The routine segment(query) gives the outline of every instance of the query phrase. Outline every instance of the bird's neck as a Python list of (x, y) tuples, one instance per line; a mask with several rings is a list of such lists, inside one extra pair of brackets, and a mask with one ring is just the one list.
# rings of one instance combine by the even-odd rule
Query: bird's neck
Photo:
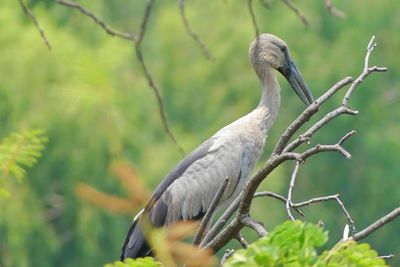
[(262, 76), (259, 77), (262, 84), (262, 94), (261, 99), (257, 108), (265, 109), (268, 114), (268, 116), (272, 121), (276, 118), (280, 105), (281, 100), (280, 93), (280, 86), (278, 82), (276, 77), (275, 72), (272, 68), (269, 68), (264, 71)]

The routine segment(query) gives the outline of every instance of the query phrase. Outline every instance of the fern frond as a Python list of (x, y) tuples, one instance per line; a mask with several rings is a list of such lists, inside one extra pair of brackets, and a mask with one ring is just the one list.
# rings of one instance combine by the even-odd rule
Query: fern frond
[(44, 149), (44, 145), (48, 139), (44, 134), (44, 130), (38, 129), (33, 129), (29, 130), (24, 130), (20, 132), (15, 132), (4, 138), (0, 143), (0, 179), (2, 178), (13, 177), (19, 181), (23, 178), (26, 172), (24, 168), (33, 166), (41, 155), (42, 150)]

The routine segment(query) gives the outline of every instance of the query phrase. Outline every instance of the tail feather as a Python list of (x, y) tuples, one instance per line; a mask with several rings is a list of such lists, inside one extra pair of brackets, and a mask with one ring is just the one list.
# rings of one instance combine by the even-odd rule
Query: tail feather
[(127, 258), (135, 258), (149, 256), (151, 255), (151, 249), (147, 242), (146, 241), (144, 236), (140, 228), (137, 224), (137, 221), (134, 221), (128, 233), (123, 245), (120, 257), (121, 262), (122, 261)]

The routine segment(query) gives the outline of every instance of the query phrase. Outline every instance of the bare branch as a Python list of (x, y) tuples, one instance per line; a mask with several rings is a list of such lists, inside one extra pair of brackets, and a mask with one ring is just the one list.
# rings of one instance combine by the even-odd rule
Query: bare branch
[(308, 20), (302, 12), (296, 7), (292, 1), (293, 0), (282, 0), (288, 7), (290, 9), (297, 15), (305, 26), (308, 26), (309, 24)]
[(322, 202), (333, 200), (335, 200), (338, 204), (347, 219), (349, 227), (351, 227), (352, 232), (352, 236), (355, 236), (355, 232), (356, 232), (354, 221), (352, 219), (343, 202), (342, 202), (339, 194), (335, 194), (335, 195), (313, 198), (309, 200), (298, 203), (292, 203), (292, 207), (296, 207), (297, 208), (306, 206), (317, 203)]
[(294, 188), (296, 177), (299, 169), (300, 161), (296, 161), (295, 167), (291, 178), (289, 187), (288, 196), (286, 202), (286, 208), (289, 219), (293, 221), (295, 220), (291, 212), (292, 200), (291, 202), (292, 196), (292, 192)]
[(241, 223), (242, 223), (246, 226), (252, 229), (261, 237), (265, 236), (268, 233), (261, 222), (256, 221), (249, 216), (251, 215), (245, 215), (247, 216), (242, 216), (240, 219)]
[[(278, 194), (277, 194), (273, 192), (265, 191), (263, 192), (258, 192), (254, 194), (254, 198), (258, 197), (262, 197), (266, 196), (274, 198), (279, 200), (286, 204), (287, 200), (286, 198)], [(299, 209), (298, 208), (294, 208), (294, 210), (298, 212), (301, 216), (304, 216), (304, 213)]]
[(150, 87), (153, 91), (156, 97), (158, 104), (160, 116), (164, 127), (165, 132), (166, 132), (181, 152), (182, 154), (186, 154), (185, 153), (182, 147), (178, 142), (174, 135), (170, 129), (168, 122), (167, 117), (164, 106), (164, 102), (160, 91), (152, 77), (144, 61), (143, 55), (141, 49), (141, 44), (143, 40), (147, 25), (151, 12), (153, 5), (154, 0), (148, 0), (147, 3), (144, 16), (140, 27), (140, 31), (138, 36), (135, 40), (135, 46), (136, 56), (138, 60), (146, 78)]
[(400, 207), (395, 208), (395, 209), (372, 224), (354, 235), (354, 240), (358, 241), (366, 237), (370, 234), (372, 233), (386, 224), (390, 222), (396, 218), (400, 215)]
[(255, 15), (252, 4), (252, 0), (248, 0), (248, 9), (251, 17), (255, 32), (255, 36), (257, 37), (260, 33), (259, 29)]
[(387, 71), (387, 67), (376, 67), (378, 66), (369, 67), (369, 58), (374, 48), (376, 47), (375, 36), (372, 36), (372, 37), (367, 47), (367, 51), (364, 62), (364, 68), (362, 72), (358, 78), (353, 82), (346, 94), (342, 102), (342, 105), (347, 106), (350, 98), (354, 91), (357, 87), (370, 73), (375, 72), (383, 72)]
[(341, 11), (334, 7), (331, 0), (325, 0), (325, 6), (329, 13), (334, 16), (342, 19), (346, 16), (344, 12)]
[(392, 254), (388, 254), (390, 255), (386, 255), (378, 256), (378, 258), (385, 259), (390, 259), (394, 257), (396, 255)]
[(340, 115), (345, 114), (352, 115), (356, 115), (358, 112), (344, 106), (340, 106), (340, 107), (332, 111), (325, 115), (325, 116), (312, 126), (304, 133), (299, 135), (299, 137), (289, 144), (286, 147), (283, 152), (290, 152), (297, 148), (297, 147), (303, 143), (309, 143), (310, 140), (313, 135), (321, 128), (332, 120)]
[(221, 185), (213, 199), (202, 220), (200, 224), (200, 227), (197, 234), (193, 240), (193, 245), (199, 245), (203, 238), (206, 229), (209, 223), (211, 218), (215, 211), (221, 199), (229, 181), (229, 178), (226, 178)]
[(129, 33), (117, 31), (113, 29), (109, 26), (92, 12), (85, 8), (81, 5), (77, 3), (67, 0), (53, 0), (56, 2), (67, 7), (79, 10), (80, 12), (90, 18), (97, 24), (108, 34), (114, 37), (116, 36), (127, 40), (134, 40), (134, 36)]
[(33, 22), (38, 31), (39, 31), (40, 35), (48, 49), (51, 50), (51, 46), (49, 41), (43, 29), (32, 12), (30, 10), (25, 4), (22, 0), (19, 0), (19, 2), (24, 12)]
[(180, 14), (187, 32), (192, 38), (196, 43), (202, 51), (204, 55), (207, 59), (211, 60), (215, 59), (213, 55), (211, 53), (207, 46), (196, 33), (191, 27), (186, 16), (185, 9), (185, 0), (179, 0)]
[[(334, 85), (332, 87), (309, 106), (294, 120), (284, 132), (279, 140), (272, 153), (272, 156), (280, 154), (284, 151), (287, 144), (291, 138), (297, 131), (300, 127), (306, 123), (314, 114), (318, 112), (320, 106), (333, 96), (336, 93), (341, 89), (347, 85), (352, 82), (352, 77), (346, 77)], [(320, 128), (316, 129), (317, 130)]]

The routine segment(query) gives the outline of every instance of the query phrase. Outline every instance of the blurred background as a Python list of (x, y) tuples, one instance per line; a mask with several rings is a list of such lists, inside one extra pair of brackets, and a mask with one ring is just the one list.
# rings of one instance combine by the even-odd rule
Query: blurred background
[[(4, 186), (11, 191), (11, 197), (0, 200), (0, 266), (101, 266), (118, 258), (123, 240), (136, 210), (123, 214), (110, 212), (79, 197), (74, 189), (83, 181), (100, 191), (126, 199), (130, 194), (109, 168), (118, 160), (129, 161), (151, 191), (183, 156), (163, 130), (156, 100), (143, 75), (130, 42), (107, 35), (100, 27), (79, 12), (49, 1), (31, 0), (26, 2), (43, 28), (52, 46), (51, 52), (47, 49), (32, 22), (23, 12), (17, 1), (2, 0), (0, 6), (0, 139), (13, 132), (31, 128), (44, 128), (49, 140), (38, 163), (30, 169), (21, 184), (9, 178)], [(352, 160), (345, 160), (340, 154), (328, 153), (313, 157), (301, 168), (293, 200), (300, 201), (314, 197), (340, 193), (359, 230), (399, 206), (400, 100), (400, 1), (334, 1), (335, 6), (347, 14), (343, 20), (329, 14), (322, 1), (313, 0), (295, 1), (309, 21), (308, 28), (282, 1), (272, 0), (269, 8), (254, 0), (254, 9), (261, 32), (274, 33), (287, 42), (296, 61), (316, 98), (344, 76), (358, 76), (363, 67), (366, 46), (372, 35), (376, 35), (378, 45), (369, 63), (388, 67), (389, 72), (372, 74), (358, 89), (351, 100), (351, 107), (360, 111), (357, 117), (340, 117), (323, 129), (312, 139), (312, 143), (334, 143), (353, 128), (358, 133), (344, 144), (352, 154)], [(206, 6), (202, 0), (187, 1), (186, 12), (192, 27), (201, 37), (216, 58), (212, 61), (206, 60), (198, 47), (186, 32), (180, 16), (177, 1), (156, 1), (143, 44), (144, 58), (162, 92), (171, 129), (187, 153), (220, 128), (248, 112), (257, 105), (260, 96), (259, 83), (248, 62), (248, 46), (254, 38), (254, 29), (245, 1), (211, 1)], [(145, 6), (145, 1), (95, 1), (78, 1), (117, 30), (138, 33)], [(283, 130), (304, 108), (283, 77), (279, 77), (282, 87), (282, 103), (278, 119), (268, 137), (264, 160), (269, 154)], [(330, 246), (341, 238), (346, 219), (334, 202), (304, 208), (305, 220), (315, 222), (322, 219), (330, 233)], [(397, 254), (389, 263), (394, 266), (400, 265), (400, 221), (398, 220), (377, 231), (366, 239), (380, 255)], [(270, 229), (288, 219), (284, 207), (274, 199), (255, 199), (251, 214)], [(276, 170), (262, 185), (260, 190), (269, 190), (286, 195), (294, 162), (289, 162)], [(343, 92), (333, 98), (322, 110), (328, 112), (341, 103)], [(252, 231), (245, 231), (250, 242), (256, 238)], [(227, 246), (235, 249), (239, 245), (233, 241)]]

